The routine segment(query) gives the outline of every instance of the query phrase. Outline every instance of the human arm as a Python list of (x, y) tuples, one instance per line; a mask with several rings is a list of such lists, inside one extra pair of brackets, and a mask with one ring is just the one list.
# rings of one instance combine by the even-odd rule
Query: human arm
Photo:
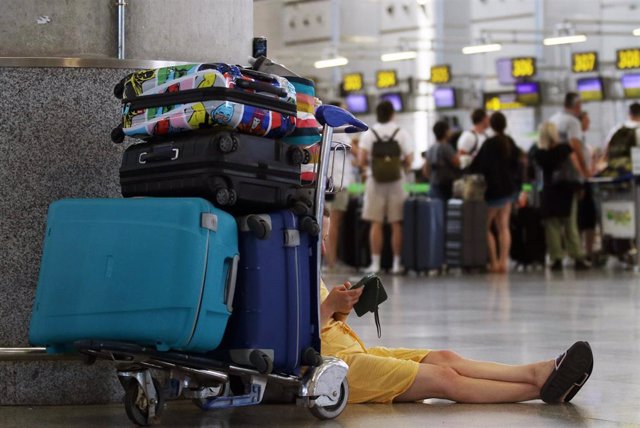
[(465, 130), (460, 136), (457, 143), (458, 155), (470, 155), (477, 150), (477, 139), (478, 137), (471, 132)]
[(411, 168), (413, 161), (413, 153), (412, 153), (407, 156), (405, 156), (403, 161), (405, 170), (405, 172), (407, 172), (411, 170)]
[(572, 158), (575, 156), (577, 162), (572, 162), (577, 170), (583, 178), (589, 178), (590, 176), (589, 170), (585, 159), (583, 154), (581, 141), (571, 137), (570, 142), (571, 148), (573, 149)]
[(321, 304), (320, 309), (320, 317), (321, 325), (324, 326), (333, 318), (340, 321), (344, 321), (358, 300), (363, 291), (363, 288), (349, 290), (350, 282), (346, 282), (343, 284), (335, 287), (331, 290)]
[(422, 167), (422, 175), (427, 179), (429, 179), (431, 171), (430, 165), (427, 159), (426, 158)]

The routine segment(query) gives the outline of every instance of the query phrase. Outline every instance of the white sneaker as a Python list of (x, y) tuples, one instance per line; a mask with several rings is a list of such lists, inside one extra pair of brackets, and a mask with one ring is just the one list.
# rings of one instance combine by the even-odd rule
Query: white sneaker
[(379, 265), (377, 265), (371, 264), (371, 265), (367, 267), (362, 269), (364, 273), (379, 273), (380, 271), (381, 270)]
[(401, 265), (397, 265), (393, 267), (391, 271), (391, 274), (396, 275), (400, 275), (405, 273), (405, 269)]

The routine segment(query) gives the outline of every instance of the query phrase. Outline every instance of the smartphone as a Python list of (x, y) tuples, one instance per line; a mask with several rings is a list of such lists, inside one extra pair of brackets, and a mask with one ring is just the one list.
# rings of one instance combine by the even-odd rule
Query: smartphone
[(252, 44), (252, 55), (255, 59), (261, 56), (267, 57), (267, 37), (254, 37)]

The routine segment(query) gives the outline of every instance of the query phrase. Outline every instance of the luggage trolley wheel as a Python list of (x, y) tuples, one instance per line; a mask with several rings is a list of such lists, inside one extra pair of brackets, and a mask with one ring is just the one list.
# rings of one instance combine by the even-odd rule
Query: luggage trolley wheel
[(309, 408), (310, 413), (314, 416), (321, 420), (333, 419), (337, 417), (342, 413), (346, 406), (348, 401), (349, 393), (349, 388), (347, 378), (345, 377), (342, 382), (340, 390), (340, 395), (336, 404), (329, 406), (314, 406)]
[(157, 401), (155, 404), (155, 418), (150, 421), (149, 414), (149, 406), (154, 404), (149, 402), (140, 384), (135, 379), (131, 379), (125, 389), (124, 404), (127, 415), (132, 422), (139, 426), (146, 426), (158, 423), (161, 415), (164, 409), (165, 401), (160, 384), (157, 379), (153, 378), (153, 384), (156, 391)]
[(238, 148), (238, 139), (231, 134), (227, 133), (222, 133), (216, 136), (217, 146), (219, 151), (224, 154), (230, 153), (236, 151)]

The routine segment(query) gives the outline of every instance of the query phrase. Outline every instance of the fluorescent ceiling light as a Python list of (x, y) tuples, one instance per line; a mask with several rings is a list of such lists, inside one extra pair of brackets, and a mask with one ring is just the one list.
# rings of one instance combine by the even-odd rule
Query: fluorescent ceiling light
[(348, 64), (348, 59), (344, 57), (337, 57), (329, 59), (317, 61), (314, 63), (314, 67), (318, 69), (325, 68), (341, 66)]
[(402, 52), (397, 52), (384, 54), (380, 57), (383, 62), (397, 61), (402, 60), (408, 60), (417, 58), (417, 51), (400, 51)]
[(494, 44), (489, 44), (475, 45), (463, 47), (462, 52), (464, 54), (475, 54), (500, 51), (502, 48), (502, 44), (493, 43)]
[(640, 28), (637, 28), (633, 30), (633, 35), (636, 36), (640, 36)]
[(427, 5), (429, 1), (430, 0), (417, 0), (417, 4), (422, 6), (423, 5)]
[(588, 36), (584, 35), (570, 35), (566, 36), (550, 37), (544, 39), (543, 42), (544, 45), (547, 46), (576, 43), (586, 42)]

